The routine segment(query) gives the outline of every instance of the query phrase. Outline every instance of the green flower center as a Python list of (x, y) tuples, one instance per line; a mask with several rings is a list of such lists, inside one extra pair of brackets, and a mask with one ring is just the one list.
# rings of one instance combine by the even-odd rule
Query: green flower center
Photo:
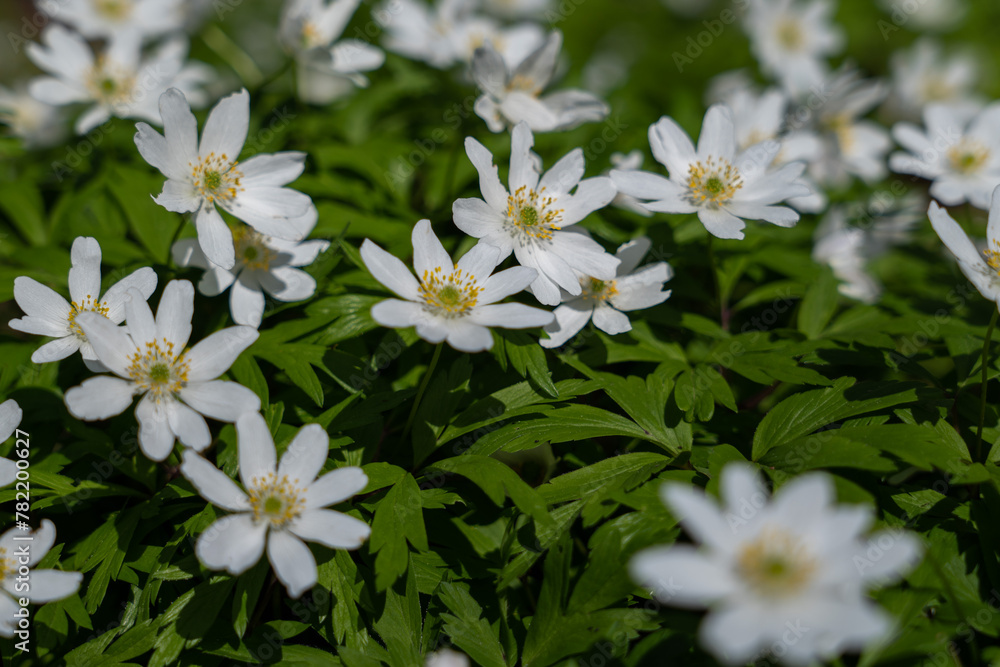
[(222, 182), (222, 175), (217, 171), (205, 171), (204, 178), (205, 184), (208, 189), (215, 190), (219, 188)]
[(704, 187), (706, 191), (713, 195), (717, 195), (723, 192), (725, 186), (722, 180), (716, 177), (711, 177), (705, 182)]
[(285, 503), (284, 503), (283, 499), (277, 496), (268, 496), (264, 502), (264, 512), (268, 514), (279, 514), (283, 508)]
[(462, 298), (462, 294), (460, 290), (452, 284), (448, 284), (441, 289), (438, 293), (438, 298), (443, 304), (451, 306), (457, 305)]
[(539, 215), (537, 210), (532, 207), (526, 207), (520, 211), (520, 220), (521, 224), (528, 227), (532, 227), (537, 225), (539, 221)]
[(162, 384), (167, 383), (171, 378), (171, 367), (164, 363), (159, 363), (151, 366), (148, 371), (148, 377), (154, 382)]
[(116, 91), (117, 87), (117, 82), (113, 79), (109, 77), (105, 77), (100, 83), (100, 87), (103, 93), (107, 95), (111, 95)]

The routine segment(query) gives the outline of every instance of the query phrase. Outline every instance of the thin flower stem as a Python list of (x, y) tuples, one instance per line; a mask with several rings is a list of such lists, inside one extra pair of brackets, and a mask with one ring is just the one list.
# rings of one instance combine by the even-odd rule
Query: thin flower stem
[(976, 461), (982, 461), (981, 451), (982, 447), (982, 434), (984, 426), (987, 402), (988, 360), (989, 349), (993, 332), (1000, 314), (1000, 305), (998, 309), (994, 309), (986, 334), (983, 347), (981, 364), (982, 368), (982, 381), (980, 391), (980, 411), (977, 432), (976, 457)]
[(423, 396), (435, 369), (442, 352), (443, 344), (438, 343), (435, 347), (435, 352), (429, 365), (419, 386), (416, 396), (403, 432), (402, 439), (405, 441), (410, 432)]
[(714, 249), (714, 236), (709, 235), (708, 244), (708, 256), (719, 306), (720, 320), (720, 326), (728, 332), (730, 315), (728, 308), (723, 296), (723, 292), (721, 280), (719, 274), (719, 268)]

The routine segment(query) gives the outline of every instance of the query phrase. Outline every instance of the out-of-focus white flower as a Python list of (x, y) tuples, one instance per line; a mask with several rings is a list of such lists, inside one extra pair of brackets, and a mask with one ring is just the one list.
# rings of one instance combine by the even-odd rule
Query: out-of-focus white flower
[(76, 120), (75, 131), (82, 135), (113, 117), (142, 119), (159, 126), (161, 121), (157, 106), (158, 97), (170, 86), (182, 87), (185, 93), (194, 95), (197, 103), (200, 92), (192, 86), (202, 80), (200, 75), (185, 71), (188, 44), (185, 38), (171, 39), (160, 46), (146, 59), (141, 59), (141, 42), (135, 32), (121, 33), (110, 40), (104, 50), (96, 55), (81, 36), (58, 25), (52, 25), (42, 32), (42, 44), (32, 43), (27, 47), (27, 54), (34, 64), (51, 75), (37, 78), (30, 82), (29, 91), (36, 99), (56, 107), (77, 103), (88, 103), (94, 105)]
[(28, 93), (26, 85), (12, 90), (0, 85), (0, 124), (6, 125), (14, 136), (21, 138), (26, 148), (45, 148), (59, 143), (66, 137), (65, 117), (60, 108), (37, 100)]
[(163, 118), (164, 134), (160, 134), (144, 123), (137, 124), (135, 143), (143, 158), (168, 178), (161, 194), (155, 200), (170, 212), (193, 213), (201, 249), (212, 263), (226, 269), (232, 269), (236, 262), (233, 235), (217, 210), (217, 206), (253, 227), (262, 234), (282, 240), (300, 241), (311, 231), (317, 221), (317, 211), (309, 196), (285, 186), (299, 177), (304, 169), (305, 153), (287, 152), (257, 155), (239, 164), (238, 159), (246, 141), (249, 123), (249, 95), (245, 89), (221, 100), (210, 112), (199, 143), (197, 122), (183, 94), (172, 88), (160, 97), (160, 112)]
[(726, 105), (711, 106), (706, 114), (697, 148), (673, 119), (665, 116), (649, 128), (649, 138), (654, 158), (668, 169), (670, 179), (644, 171), (611, 171), (611, 177), (620, 192), (640, 199), (649, 211), (667, 213), (695, 213), (711, 234), (720, 238), (743, 239), (744, 219), (758, 219), (786, 227), (795, 226), (800, 215), (792, 209), (778, 204), (789, 198), (809, 195), (809, 189), (800, 180), (805, 164), (796, 161), (772, 170), (771, 165), (782, 145), (776, 141), (765, 141), (738, 152), (732, 112)]
[(522, 121), (512, 131), (512, 149), (508, 182), (509, 192), (501, 183), (492, 155), (482, 144), (470, 137), (466, 139), (466, 152), (479, 173), (483, 199), (458, 199), (453, 206), (454, 220), (459, 229), (480, 240), (480, 244), (500, 248), (500, 262), (513, 252), (521, 265), (538, 271), (530, 290), (541, 303), (554, 306), (561, 302), (559, 287), (575, 296), (582, 293), (577, 272), (592, 276), (600, 280), (613, 280), (619, 261), (586, 235), (566, 232), (565, 228), (575, 224), (612, 201), (616, 192), (609, 177), (598, 177), (581, 180), (585, 169), (583, 151), (577, 147), (541, 176), (532, 156), (533, 136), (527, 124)]
[(381, 50), (364, 41), (356, 39), (341, 39), (343, 31), (360, 3), (360, 0), (287, 0), (283, 14), (279, 33), (283, 43), (296, 59), (299, 97), (312, 104), (327, 104), (351, 92), (355, 86), (364, 87), (368, 85), (368, 79), (363, 73), (382, 67), (385, 56)]
[(828, 70), (825, 59), (838, 53), (843, 48), (844, 38), (841, 29), (832, 23), (831, 16), (837, 6), (829, 0), (754, 0), (749, 6), (745, 22), (753, 51), (763, 71), (774, 76), (794, 97), (804, 93), (825, 78)]
[[(881, 102), (886, 94), (886, 87), (878, 80), (862, 80), (856, 70), (844, 67), (812, 91), (812, 95), (823, 102), (813, 111), (809, 102), (796, 105), (790, 116), (802, 127), (810, 127), (820, 135), (823, 149), (822, 156), (809, 163), (809, 174), (820, 186), (842, 188), (850, 184), (852, 175), (859, 177), (867, 183), (877, 182), (887, 175), (886, 156), (892, 145), (888, 130), (877, 123), (862, 117)], [(800, 116), (810, 120), (798, 123)]]
[(183, 0), (38, 0), (39, 9), (53, 17), (75, 28), (80, 34), (90, 39), (101, 39), (112, 38), (124, 33), (133, 33), (143, 40), (181, 29), (183, 25)]
[(850, 227), (847, 223), (846, 209), (840, 205), (831, 209), (817, 228), (815, 234), (815, 243), (812, 255), (816, 262), (830, 266), (840, 283), (838, 289), (840, 293), (866, 303), (872, 303), (876, 301), (881, 292), (881, 286), (866, 270), (867, 258), (865, 254), (867, 237), (862, 229)]
[(978, 75), (978, 67), (973, 57), (968, 54), (957, 53), (950, 56), (945, 55), (939, 43), (929, 38), (919, 39), (910, 49), (896, 51), (891, 57), (892, 77), (892, 92), (888, 105), (902, 117), (918, 118), (925, 106), (932, 103), (942, 103), (963, 105), (981, 103), (981, 98), (974, 93)]
[(419, 0), (390, 0), (374, 11), (374, 16), (387, 33), (383, 43), (388, 50), (413, 59), (422, 61), (441, 69), (470, 62), (476, 49), (489, 42), (501, 55), (509, 67), (514, 67), (544, 42), (544, 31), (535, 23), (520, 23), (506, 29), (494, 19), (473, 13), (478, 7), (478, 0), (438, 0), (430, 6)]
[(91, 378), (66, 392), (65, 403), (72, 416), (87, 421), (103, 420), (127, 410), (136, 395), (141, 397), (135, 412), (139, 425), (138, 441), (143, 454), (155, 461), (166, 460), (178, 438), (184, 445), (200, 451), (212, 442), (205, 416), (232, 424), (242, 413), (259, 411), (260, 401), (256, 394), (238, 383), (217, 380), (259, 336), (255, 328), (240, 326), (219, 330), (188, 350), (194, 304), (194, 291), (190, 281), (170, 281), (163, 292), (155, 319), (149, 306), (136, 288), (131, 289), (125, 306), (127, 331), (92, 311), (81, 313), (76, 319), (101, 361), (116, 377), (104, 375)]
[(583, 123), (604, 120), (610, 110), (607, 104), (589, 92), (573, 89), (542, 95), (555, 74), (563, 38), (559, 31), (552, 31), (545, 43), (516, 67), (512, 69), (489, 42), (475, 51), (472, 64), (472, 75), (483, 94), (475, 103), (475, 112), (484, 120), (491, 131), (497, 132), (523, 121), (535, 132), (546, 132), (570, 129)]
[[(710, 609), (699, 630), (701, 644), (721, 661), (730, 665), (745, 664), (776, 643), (786, 649), (776, 656), (786, 664), (803, 666), (834, 658), (842, 652), (858, 650), (886, 635), (892, 629), (892, 618), (870, 599), (866, 590), (897, 580), (919, 562), (923, 546), (913, 534), (899, 529), (889, 529), (866, 535), (875, 517), (871, 507), (860, 505), (836, 506), (833, 481), (827, 473), (809, 473), (789, 481), (770, 500), (757, 472), (747, 464), (731, 463), (722, 470), (720, 484), (721, 504), (687, 484), (666, 484), (661, 493), (663, 501), (698, 545), (676, 544), (639, 551), (629, 565), (633, 577), (667, 605)], [(879, 558), (869, 557), (877, 543)]]
[(463, 654), (450, 649), (445, 648), (435, 652), (427, 654), (425, 661), (425, 667), (469, 667), (469, 660), (467, 656)]
[(204, 498), (214, 505), (234, 513), (221, 517), (199, 536), (195, 549), (198, 558), (206, 567), (236, 575), (243, 573), (259, 561), (265, 550), (276, 575), (292, 598), (297, 598), (316, 584), (318, 576), (315, 559), (305, 542), (316, 542), (335, 549), (358, 549), (368, 538), (372, 529), (360, 520), (326, 507), (345, 501), (365, 488), (369, 480), (360, 467), (341, 467), (319, 476), (329, 454), (329, 436), (319, 424), (306, 425), (299, 431), (278, 462), (274, 442), (264, 418), (255, 412), (241, 416), (236, 423), (239, 453), (239, 473), (243, 489), (224, 473), (195, 452), (184, 451), (181, 472)]
[(899, 144), (909, 152), (896, 152), (890, 157), (889, 166), (895, 172), (915, 175), (932, 181), (930, 195), (950, 207), (967, 201), (981, 209), (989, 209), (994, 188), (1000, 184), (1000, 103), (993, 103), (981, 111), (975, 106), (964, 105), (930, 104), (924, 110), (924, 130), (904, 121), (893, 127), (893, 135)]
[[(49, 519), (43, 519), (40, 528), (30, 533), (19, 527), (12, 528), (0, 535), (0, 621), (0, 636), (12, 638), (19, 626), (17, 612), (22, 609), (21, 600), (26, 600), (36, 604), (42, 604), (63, 599), (77, 592), (83, 579), (81, 572), (34, 568), (49, 553), (55, 541), (55, 526)], [(25, 581), (29, 586), (28, 591), (24, 587)]]
[(233, 320), (238, 324), (259, 328), (265, 307), (265, 292), (278, 301), (293, 302), (307, 299), (315, 295), (316, 283), (312, 276), (298, 268), (307, 266), (329, 247), (329, 242), (320, 240), (301, 242), (279, 240), (261, 234), (248, 227), (243, 227), (233, 232), (236, 251), (236, 265), (229, 271), (211, 263), (201, 250), (197, 239), (182, 239), (172, 247), (173, 260), (180, 266), (200, 268), (206, 271), (197, 287), (202, 294), (213, 297), (230, 288), (230, 307)]
[(372, 306), (372, 319), (386, 327), (416, 327), (417, 335), (434, 344), (445, 340), (455, 349), (466, 352), (478, 352), (490, 349), (494, 343), (489, 327), (518, 329), (540, 327), (552, 322), (552, 313), (517, 303), (496, 303), (508, 296), (522, 291), (536, 278), (536, 270), (517, 266), (491, 276), (501, 259), (499, 248), (479, 243), (454, 264), (435, 234), (428, 220), (421, 220), (414, 228), (412, 235), (415, 268), (419, 283), (400, 260), (366, 239), (361, 248), (361, 254), (366, 266), (376, 279), (403, 299), (389, 299)]
[(931, 224), (944, 244), (955, 257), (963, 273), (984, 297), (997, 303), (1000, 309), (1000, 185), (992, 194), (992, 202), (989, 213), (987, 229), (987, 249), (980, 253), (973, 242), (949, 213), (936, 202), (930, 202), (928, 213)]
[[(822, 156), (823, 146), (819, 137), (812, 129), (804, 128), (787, 131), (786, 125), (789, 100), (780, 89), (772, 88), (760, 94), (755, 93), (752, 89), (733, 90), (723, 101), (732, 109), (738, 150), (746, 150), (756, 144), (766, 141), (777, 141), (781, 147), (772, 164), (772, 169), (794, 162), (810, 163)], [(820, 187), (806, 174), (799, 179), (811, 192), (809, 196), (789, 198), (786, 202), (798, 211), (813, 213), (825, 210), (828, 200)]]
[(627, 332), (632, 328), (626, 312), (653, 307), (669, 298), (672, 290), (663, 290), (663, 284), (672, 278), (674, 272), (666, 262), (659, 262), (636, 268), (651, 247), (650, 239), (642, 237), (621, 245), (615, 255), (620, 261), (616, 278), (610, 281), (603, 281), (579, 274), (582, 293), (575, 297), (563, 292), (564, 302), (554, 310), (555, 321), (544, 327), (550, 338), (539, 341), (544, 348), (555, 348), (564, 344), (575, 335), (592, 319), (597, 328), (611, 335)]
[(540, 17), (548, 12), (552, 12), (556, 4), (556, 0), (482, 0), (482, 7), (486, 11), (506, 19), (527, 18), (536, 18)]
[(129, 289), (137, 289), (144, 299), (148, 299), (156, 288), (157, 276), (149, 266), (139, 269), (118, 282), (101, 295), (101, 248), (95, 238), (79, 237), (74, 240), (71, 252), (72, 265), (68, 279), (71, 302), (67, 302), (60, 294), (29, 277), (21, 276), (14, 280), (14, 294), (16, 302), (26, 316), (9, 322), (11, 329), (31, 334), (51, 337), (55, 339), (39, 347), (31, 356), (32, 363), (42, 364), (64, 359), (79, 351), (89, 369), (95, 372), (104, 372), (108, 369), (98, 361), (98, 356), (75, 319), (82, 313), (89, 312), (101, 314), (117, 326), (125, 320), (125, 304), (129, 297)]
[[(24, 413), (15, 400), (10, 399), (0, 404), (0, 444), (4, 443), (13, 435), (20, 425)], [(18, 468), (14, 461), (4, 458), (0, 458), (0, 487), (7, 486), (15, 481)]]
[(898, 0), (880, 0), (879, 4), (891, 17), (893, 27), (904, 27), (908, 30), (942, 32), (950, 30), (956, 27), (966, 18), (968, 7), (966, 0), (919, 0), (915, 2), (902, 2)]

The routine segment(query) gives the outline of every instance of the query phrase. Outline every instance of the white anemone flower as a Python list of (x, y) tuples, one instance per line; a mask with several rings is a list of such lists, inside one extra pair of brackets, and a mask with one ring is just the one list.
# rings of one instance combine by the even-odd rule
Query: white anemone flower
[[(892, 145), (889, 132), (877, 122), (862, 117), (881, 103), (888, 89), (881, 81), (861, 79), (857, 71), (845, 66), (813, 90), (815, 97), (825, 101), (811, 115), (814, 129), (822, 138), (823, 154), (809, 163), (809, 175), (821, 185), (844, 188), (850, 185), (852, 176), (859, 177), (868, 184), (876, 183), (887, 176), (886, 156)], [(808, 102), (798, 107), (796, 114), (812, 109)]]
[(538, 18), (552, 12), (556, 3), (552, 0), (483, 0), (483, 7), (486, 11), (506, 19), (525, 18)]
[(962, 24), (967, 17), (969, 6), (967, 0), (921, 0), (911, 3), (901, 3), (897, 0), (879, 0), (879, 4), (892, 20), (892, 25), (898, 30), (900, 26), (905, 26), (906, 30), (936, 32), (943, 32), (951, 30)]
[(843, 48), (844, 38), (842, 30), (831, 22), (831, 17), (837, 5), (830, 0), (754, 0), (749, 6), (745, 24), (751, 41), (752, 50), (762, 70), (778, 79), (786, 90), (796, 96), (805, 92), (825, 78), (827, 72), (826, 58), (836, 54)]
[(632, 327), (626, 312), (655, 306), (669, 298), (672, 290), (663, 290), (663, 284), (673, 277), (672, 268), (664, 261), (636, 268), (651, 247), (651, 242), (648, 238), (642, 237), (628, 242), (619, 247), (616, 256), (620, 262), (615, 280), (604, 281), (581, 275), (580, 280), (582, 291), (581, 295), (574, 297), (564, 293), (564, 302), (554, 310), (555, 320), (544, 328), (550, 337), (539, 342), (545, 348), (555, 348), (564, 344), (577, 333), (592, 319), (597, 328), (612, 336), (629, 331)]
[(233, 513), (220, 518), (199, 536), (195, 549), (197, 557), (209, 569), (224, 570), (234, 575), (241, 574), (257, 563), (265, 550), (276, 575), (292, 598), (297, 598), (316, 584), (318, 576), (315, 559), (305, 542), (315, 542), (334, 549), (357, 549), (369, 538), (372, 528), (361, 520), (326, 508), (344, 501), (362, 491), (369, 481), (360, 467), (346, 467), (335, 469), (317, 478), (327, 460), (330, 438), (319, 424), (308, 424), (300, 430), (278, 462), (275, 445), (265, 420), (257, 413), (247, 413), (236, 422), (241, 488), (227, 475), (196, 453), (185, 450), (180, 470), (202, 496), (212, 504)]
[(553, 31), (545, 42), (513, 69), (489, 41), (476, 50), (472, 62), (472, 76), (483, 93), (474, 104), (475, 113), (485, 121), (491, 131), (498, 132), (524, 121), (535, 132), (545, 132), (567, 130), (586, 122), (594, 122), (604, 120), (611, 111), (607, 104), (589, 92), (573, 89), (542, 95), (553, 79), (557, 68), (562, 42), (562, 32)]
[(930, 203), (928, 214), (931, 224), (944, 244), (955, 257), (963, 273), (986, 299), (996, 302), (1000, 309), (1000, 185), (993, 193), (991, 206), (989, 212), (987, 230), (987, 248), (981, 254), (973, 242), (947, 211), (935, 202)]
[(375, 10), (374, 15), (386, 33), (384, 43), (387, 49), (409, 58), (422, 61), (440, 69), (471, 62), (475, 49), (489, 41), (509, 66), (514, 67), (542, 44), (545, 38), (544, 32), (536, 23), (524, 22), (507, 28), (491, 18), (473, 13), (477, 6), (476, 0), (440, 0), (430, 5), (420, 0), (390, 0)]
[(65, 402), (72, 416), (86, 421), (103, 420), (121, 413), (131, 405), (134, 396), (141, 396), (135, 412), (139, 425), (138, 442), (145, 455), (155, 461), (163, 461), (171, 452), (176, 440), (200, 452), (211, 443), (211, 435), (204, 417), (231, 423), (244, 413), (260, 410), (260, 401), (256, 394), (238, 383), (217, 380), (259, 336), (253, 327), (240, 326), (224, 329), (209, 336), (190, 349), (186, 349), (190, 336), (194, 302), (194, 289), (190, 282), (174, 280), (164, 290), (155, 319), (149, 306), (136, 289), (129, 290), (130, 299), (125, 303), (128, 332), (95, 313), (82, 313), (77, 319), (103, 364), (117, 377), (97, 376), (66, 392)]
[(831, 208), (815, 232), (815, 243), (812, 256), (816, 262), (830, 266), (835, 276), (840, 282), (838, 289), (840, 293), (865, 303), (875, 303), (881, 292), (881, 286), (866, 269), (867, 261), (866, 251), (869, 239), (864, 230), (848, 225), (846, 212), (843, 206)]
[(278, 301), (287, 302), (301, 301), (313, 297), (317, 286), (315, 279), (300, 268), (309, 265), (331, 245), (328, 241), (316, 240), (304, 242), (285, 241), (265, 236), (246, 226), (233, 233), (236, 250), (236, 265), (229, 271), (211, 263), (201, 250), (196, 239), (182, 239), (172, 247), (173, 259), (178, 266), (199, 268), (206, 271), (198, 284), (198, 289), (204, 296), (217, 296), (227, 289), (230, 289), (230, 307), (233, 320), (238, 324), (260, 328), (265, 307), (265, 292)]
[[(47, 555), (55, 542), (56, 530), (54, 525), (49, 519), (43, 519), (39, 528), (29, 533), (18, 527), (12, 528), (0, 535), (0, 621), (0, 636), (13, 638), (18, 627), (18, 617), (14, 614), (21, 609), (20, 600), (25, 599), (36, 605), (61, 600), (77, 592), (83, 579), (81, 572), (34, 568)], [(29, 572), (25, 574), (21, 568), (26, 566)]]
[(469, 659), (466, 655), (450, 649), (446, 648), (427, 654), (425, 660), (424, 667), (470, 667)]
[(609, 177), (598, 177), (582, 180), (585, 165), (583, 151), (578, 148), (570, 152), (541, 177), (531, 151), (534, 139), (527, 123), (521, 122), (513, 129), (509, 176), (509, 192), (501, 183), (492, 155), (482, 144), (470, 137), (465, 140), (466, 152), (479, 174), (483, 199), (458, 199), (453, 206), (454, 221), (458, 228), (486, 244), (500, 249), (500, 262), (513, 252), (519, 264), (537, 270), (537, 276), (531, 284), (531, 291), (542, 304), (554, 306), (560, 302), (560, 288), (575, 296), (581, 293), (577, 272), (603, 280), (614, 279), (619, 261), (586, 235), (565, 232), (565, 228), (576, 224), (593, 212), (609, 204), (617, 193)]
[(918, 39), (910, 49), (896, 51), (891, 57), (892, 79), (892, 105), (899, 114), (908, 117), (918, 117), (926, 105), (933, 103), (964, 104), (980, 104), (980, 97), (973, 91), (979, 79), (979, 68), (972, 54), (960, 53), (945, 55), (939, 42), (927, 38)]
[[(774, 87), (759, 94), (748, 88), (731, 91), (723, 100), (731, 109), (736, 134), (737, 150), (742, 151), (764, 141), (778, 141), (781, 147), (771, 166), (776, 168), (789, 163), (802, 161), (808, 164), (820, 158), (823, 148), (821, 138), (811, 129), (805, 127), (788, 131), (786, 125), (789, 100), (784, 92)], [(792, 197), (787, 200), (788, 204), (800, 212), (816, 213), (826, 209), (827, 197), (808, 175), (803, 175), (799, 181), (813, 192), (806, 197)]]
[(805, 163), (793, 162), (774, 169), (770, 167), (782, 147), (778, 141), (765, 141), (738, 152), (732, 112), (726, 105), (711, 106), (706, 114), (697, 148), (673, 119), (665, 116), (649, 128), (649, 139), (654, 157), (668, 169), (669, 179), (656, 174), (640, 171), (611, 171), (611, 177), (620, 192), (640, 199), (649, 211), (668, 213), (696, 213), (708, 231), (719, 238), (743, 239), (744, 219), (759, 219), (784, 227), (795, 226), (800, 215), (789, 207), (776, 205), (790, 198), (810, 195), (809, 188), (800, 181)]
[(89, 39), (100, 39), (111, 38), (124, 33), (133, 33), (145, 39), (182, 29), (182, 0), (41, 0), (38, 4), (41, 10), (76, 29), (80, 34)]
[[(20, 425), (23, 415), (23, 411), (15, 400), (10, 399), (0, 404), (0, 444), (4, 443), (13, 435)], [(4, 458), (0, 458), (0, 487), (4, 487), (14, 482), (16, 478), (17, 467), (14, 461)]]
[(209, 260), (223, 268), (230, 269), (235, 266), (235, 249), (232, 233), (217, 210), (217, 206), (268, 236), (289, 241), (301, 241), (316, 223), (316, 210), (309, 196), (284, 186), (298, 178), (304, 169), (305, 153), (287, 152), (257, 155), (239, 164), (238, 159), (246, 141), (249, 123), (249, 94), (245, 89), (221, 100), (210, 112), (199, 143), (196, 120), (182, 92), (171, 88), (160, 97), (160, 112), (163, 118), (164, 134), (160, 134), (144, 123), (137, 124), (136, 144), (144, 159), (167, 177), (162, 193), (155, 200), (170, 212), (193, 213), (201, 249)]
[(101, 294), (101, 248), (95, 238), (79, 237), (74, 240), (71, 252), (71, 267), (68, 280), (71, 301), (67, 302), (61, 295), (30, 277), (22, 276), (14, 280), (14, 298), (26, 316), (9, 322), (11, 329), (31, 334), (51, 337), (55, 339), (37, 349), (31, 356), (32, 363), (47, 363), (64, 359), (79, 351), (88, 367), (95, 372), (103, 372), (107, 370), (98, 360), (97, 354), (76, 319), (81, 313), (90, 312), (104, 316), (114, 325), (121, 324), (125, 318), (125, 306), (130, 289), (137, 289), (144, 300), (148, 300), (157, 287), (157, 277), (152, 268), (144, 267), (127, 276)]
[(662, 499), (699, 546), (684, 544), (650, 548), (637, 554), (629, 565), (633, 577), (665, 603), (682, 607), (710, 609), (699, 630), (701, 644), (721, 661), (730, 665), (747, 664), (776, 643), (785, 650), (774, 657), (787, 664), (803, 666), (834, 658), (842, 652), (858, 650), (885, 636), (892, 629), (892, 618), (869, 598), (867, 590), (896, 580), (918, 563), (923, 548), (915, 536), (900, 529), (888, 529), (867, 535), (875, 517), (872, 508), (861, 505), (836, 506), (832, 478), (824, 473), (807, 473), (785, 484), (770, 501), (758, 473), (747, 464), (732, 463), (722, 470), (720, 484), (721, 506), (703, 492), (685, 484), (665, 484)]
[(141, 58), (141, 44), (137, 33), (122, 33), (112, 38), (102, 52), (96, 55), (81, 36), (58, 25), (46, 27), (42, 35), (42, 44), (33, 43), (28, 46), (27, 54), (34, 64), (50, 75), (36, 78), (30, 83), (29, 90), (36, 99), (54, 106), (85, 103), (94, 105), (77, 119), (74, 131), (83, 135), (113, 117), (142, 119), (159, 126), (161, 118), (156, 104), (159, 97), (169, 86), (180, 86), (189, 95), (201, 96), (196, 87), (202, 77), (185, 67), (188, 45), (185, 38), (172, 39), (162, 44), (146, 59)]
[(518, 303), (496, 303), (502, 299), (522, 291), (535, 279), (536, 271), (526, 267), (515, 267), (490, 275), (502, 260), (500, 249), (479, 243), (454, 264), (434, 233), (429, 220), (420, 220), (412, 231), (416, 280), (402, 261), (366, 239), (360, 252), (367, 268), (378, 281), (403, 299), (389, 299), (374, 305), (371, 311), (372, 318), (382, 326), (400, 328), (415, 326), (419, 337), (433, 343), (445, 341), (455, 349), (466, 352), (479, 352), (492, 348), (493, 340), (489, 327), (517, 329), (540, 327), (552, 322), (552, 313)]
[(347, 95), (356, 87), (366, 87), (369, 82), (364, 73), (381, 67), (385, 58), (383, 51), (362, 40), (341, 38), (344, 30), (360, 3), (360, 0), (288, 0), (285, 6), (279, 31), (280, 39), (296, 59), (298, 90), (299, 97), (308, 103), (325, 105)]
[(46, 148), (57, 144), (64, 140), (66, 134), (65, 119), (60, 108), (37, 100), (28, 93), (26, 86), (17, 86), (13, 90), (0, 85), (0, 123), (7, 126), (11, 134), (22, 139), (26, 148)]
[(994, 188), (1000, 183), (1000, 103), (993, 103), (979, 112), (975, 106), (965, 105), (929, 104), (924, 110), (925, 131), (907, 122), (897, 123), (893, 129), (893, 135), (899, 144), (909, 152), (898, 152), (891, 155), (889, 165), (895, 172), (915, 175), (932, 181), (930, 195), (950, 207), (967, 201), (977, 208), (989, 209)]

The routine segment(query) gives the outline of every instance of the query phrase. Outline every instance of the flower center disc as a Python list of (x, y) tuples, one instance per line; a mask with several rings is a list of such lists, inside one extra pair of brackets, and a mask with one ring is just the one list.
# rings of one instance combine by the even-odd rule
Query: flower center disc
[(464, 273), (459, 269), (445, 276), (441, 268), (437, 267), (432, 271), (425, 271), (422, 277), (419, 292), (425, 303), (427, 308), (439, 315), (449, 318), (464, 317), (476, 306), (478, 297), (482, 290), (473, 276)]
[(132, 0), (96, 0), (95, 4), (95, 8), (100, 15), (110, 20), (119, 21), (126, 19), (132, 13)]
[(250, 502), (256, 522), (268, 522), (272, 528), (282, 528), (292, 521), (300, 516), (304, 508), (304, 490), (297, 485), (298, 480), (289, 480), (286, 475), (279, 478), (276, 474), (272, 473), (262, 478), (255, 478), (248, 493)]
[(796, 51), (800, 50), (804, 42), (800, 25), (796, 20), (786, 19), (780, 22), (777, 29), (777, 41), (787, 50), (792, 51)]
[(521, 186), (508, 199), (505, 227), (523, 240), (527, 241), (551, 239), (554, 232), (560, 230), (559, 222), (565, 209), (554, 209), (555, 198), (544, 196), (545, 187), (538, 191), (529, 189), (525, 186)]
[(990, 151), (979, 143), (966, 140), (962, 140), (960, 143), (949, 149), (947, 155), (953, 169), (964, 174), (970, 174), (979, 171), (985, 164), (990, 156)]
[(703, 162), (696, 162), (690, 166), (687, 184), (689, 191), (689, 198), (694, 205), (707, 206), (715, 208), (730, 201), (739, 189), (743, 188), (743, 181), (738, 169), (727, 160), (723, 159), (717, 161), (710, 156)]
[(618, 292), (615, 281), (604, 281), (591, 277), (581, 279), (582, 295), (585, 300), (605, 301), (616, 295)]
[(756, 540), (744, 546), (737, 557), (737, 572), (750, 587), (763, 596), (775, 598), (793, 595), (801, 591), (811, 580), (816, 568), (815, 563), (799, 539), (782, 531), (776, 530), (764, 530)]
[(231, 201), (242, 190), (241, 181), (243, 174), (236, 168), (238, 161), (231, 161), (226, 154), (217, 155), (213, 152), (207, 156), (200, 158), (197, 164), (190, 164), (192, 184), (201, 196), (211, 203), (217, 201)]
[(275, 251), (267, 244), (268, 238), (245, 225), (233, 232), (237, 259), (245, 267), (252, 270), (268, 270), (276, 257)]
[(86, 80), (88, 89), (95, 100), (111, 106), (122, 105), (127, 105), (131, 103), (135, 81), (133, 73), (110, 63), (100, 56), (88, 72)]
[(127, 369), (130, 377), (139, 387), (150, 393), (154, 400), (158, 402), (165, 397), (174, 395), (186, 386), (188, 381), (189, 365), (182, 353), (175, 353), (174, 343), (158, 339), (146, 344), (145, 350), (139, 349), (129, 357), (130, 364)]

